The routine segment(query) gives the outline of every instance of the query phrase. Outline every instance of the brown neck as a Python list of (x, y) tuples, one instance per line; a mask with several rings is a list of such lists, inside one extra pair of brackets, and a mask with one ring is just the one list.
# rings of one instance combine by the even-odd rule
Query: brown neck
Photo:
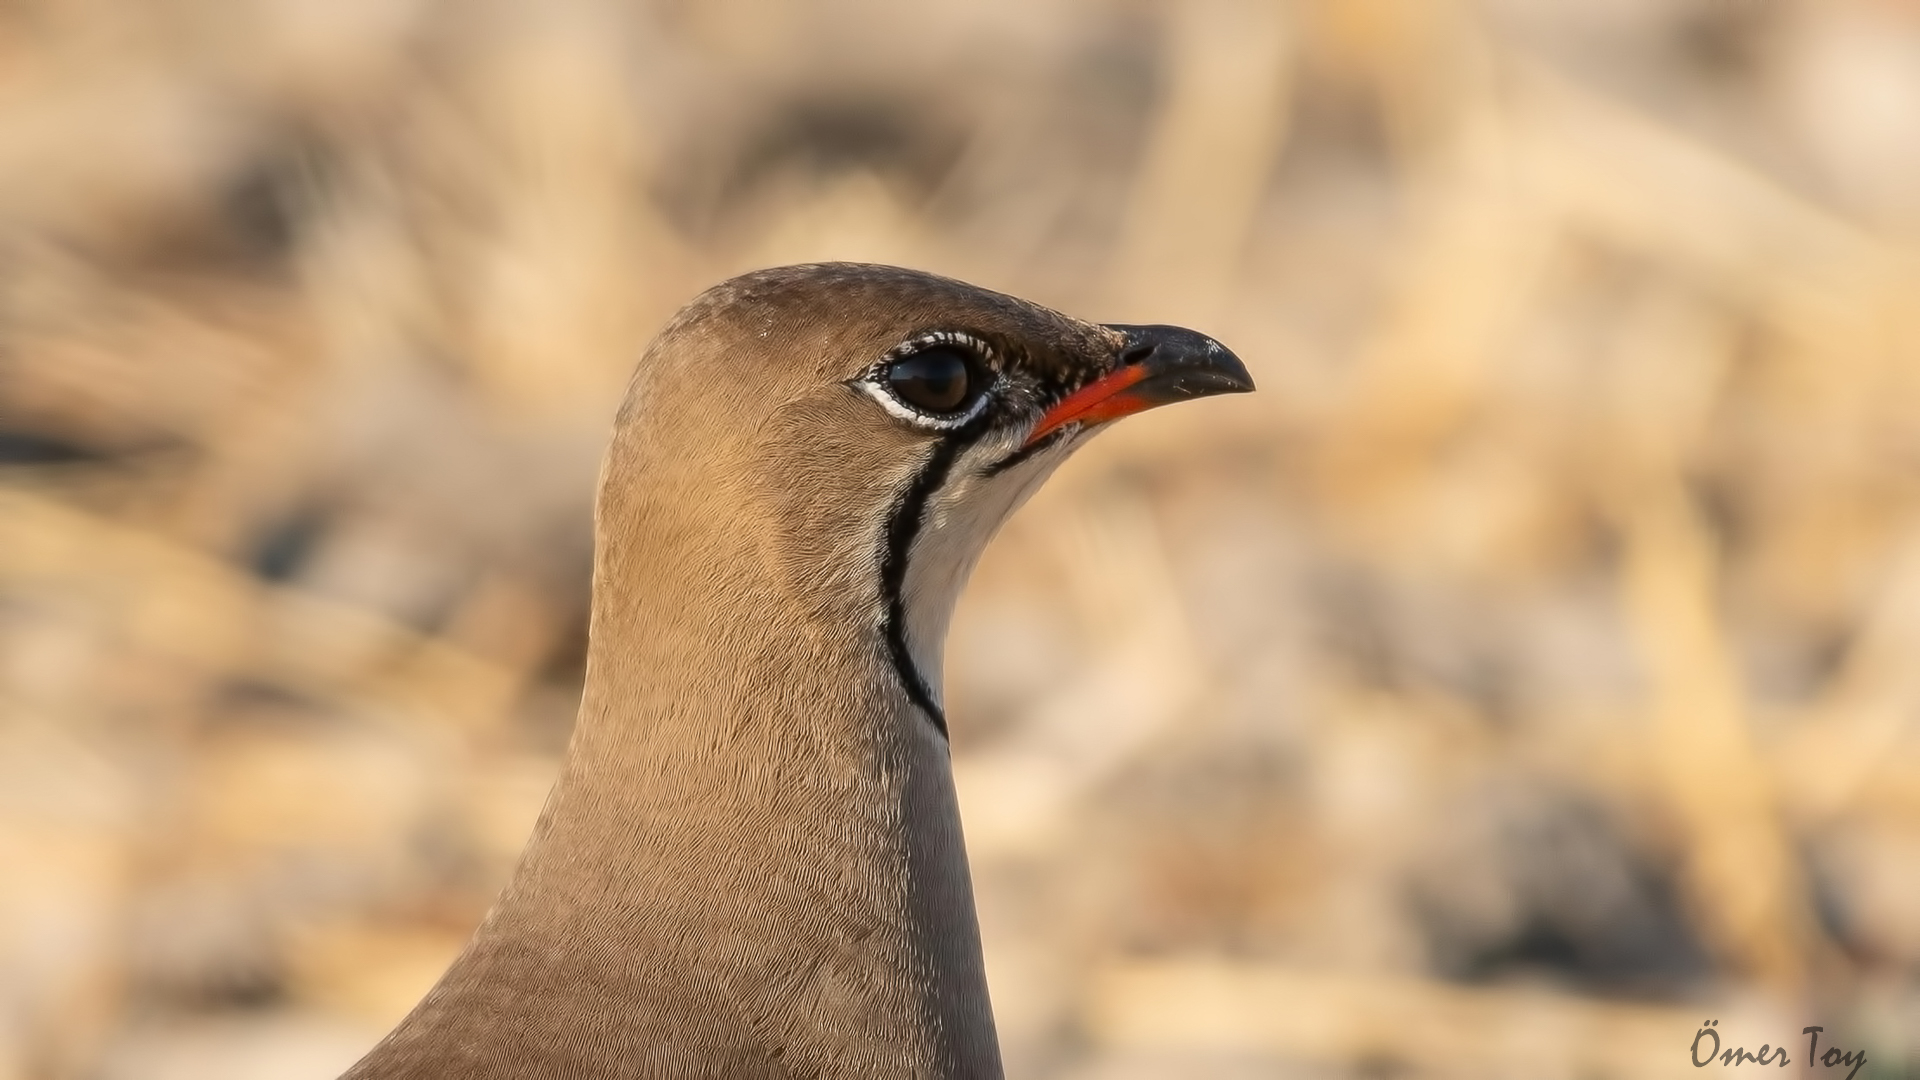
[[(512, 882), (463, 955), (418, 1008), (348, 1077), (803, 1076), (998, 1077), (1000, 1068), (946, 746), (897, 685), (871, 616), (802, 601), (776, 572), (689, 587), (668, 539), (634, 528), (631, 545), (602, 545), (586, 696), (565, 768)], [(702, 565), (765, 566), (748, 544), (736, 552), (704, 552)]]

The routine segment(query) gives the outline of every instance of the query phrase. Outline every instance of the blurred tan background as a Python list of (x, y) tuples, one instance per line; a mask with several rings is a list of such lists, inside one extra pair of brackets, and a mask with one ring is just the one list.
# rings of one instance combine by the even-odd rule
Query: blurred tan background
[(1002, 1038), (1016, 1077), (1677, 1078), (1706, 1019), (1733, 1045), (1787, 1044), (1801, 1076), (1807, 1023), (1868, 1056), (1871, 1080), (1920, 1069), (1920, 4), (1890, 0), (942, 0), (655, 0), (12, 0), (0, 5), (0, 1080), (332, 1077), (430, 985), (503, 883), (555, 770), (578, 692), (594, 471), (620, 382), (653, 329), (699, 288), (744, 268), (833, 257), (888, 261), (950, 273), (1098, 319), (1199, 325), (1245, 357), (1262, 393), (1131, 421), (1088, 448), (997, 540), (961, 607), (948, 656), (956, 752)]

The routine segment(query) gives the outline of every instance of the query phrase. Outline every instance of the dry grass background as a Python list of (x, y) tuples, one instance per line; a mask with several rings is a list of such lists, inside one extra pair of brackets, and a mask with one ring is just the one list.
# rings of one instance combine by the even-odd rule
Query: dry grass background
[(554, 771), (578, 687), (592, 476), (618, 384), (653, 327), (704, 284), (757, 265), (843, 256), (927, 267), (1108, 320), (1190, 322), (1237, 347), (1263, 392), (1134, 421), (1103, 437), (1007, 528), (963, 601), (948, 658), (957, 756), (997, 1005), (1011, 1069), (1020, 1077), (1678, 1077), (1697, 1027), (1801, 1050), (1805, 1023), (1871, 1055), (1862, 1077), (1910, 1076), (1920, 1052), (1920, 6), (1889, 0), (1160, 0), (445, 2), (425, 0), (9, 0), (0, 25), (0, 1078), (325, 1077), (351, 1060), (429, 985), (502, 883)]

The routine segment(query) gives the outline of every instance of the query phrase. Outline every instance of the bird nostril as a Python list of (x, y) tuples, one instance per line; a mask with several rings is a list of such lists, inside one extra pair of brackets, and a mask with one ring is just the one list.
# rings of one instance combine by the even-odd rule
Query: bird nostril
[(1131, 346), (1119, 355), (1119, 366), (1128, 366), (1145, 362), (1150, 358), (1156, 349), (1156, 345), (1149, 343)]

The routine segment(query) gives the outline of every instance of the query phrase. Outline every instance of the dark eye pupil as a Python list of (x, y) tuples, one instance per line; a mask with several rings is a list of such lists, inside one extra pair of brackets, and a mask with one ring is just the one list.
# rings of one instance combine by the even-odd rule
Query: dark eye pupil
[(969, 401), (973, 388), (973, 367), (961, 351), (948, 347), (933, 347), (903, 358), (892, 364), (887, 373), (890, 387), (899, 398), (912, 406), (936, 413), (954, 412)]

